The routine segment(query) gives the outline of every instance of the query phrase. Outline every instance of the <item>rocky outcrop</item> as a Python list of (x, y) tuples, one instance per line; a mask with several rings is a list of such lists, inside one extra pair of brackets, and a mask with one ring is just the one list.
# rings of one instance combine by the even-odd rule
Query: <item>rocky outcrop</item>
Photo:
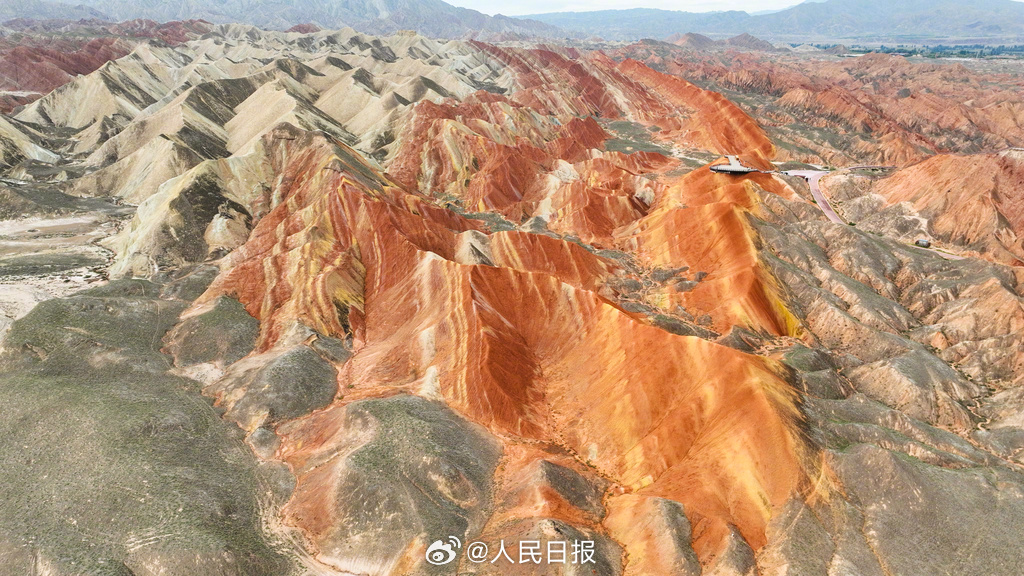
[(918, 216), (926, 220), (928, 234), (942, 242), (976, 252), (994, 261), (1017, 265), (1024, 263), (1024, 165), (1024, 151), (1009, 150), (996, 154), (959, 156), (943, 155), (934, 157), (881, 180), (872, 188), (872, 192), (881, 196), (887, 204), (908, 203)]

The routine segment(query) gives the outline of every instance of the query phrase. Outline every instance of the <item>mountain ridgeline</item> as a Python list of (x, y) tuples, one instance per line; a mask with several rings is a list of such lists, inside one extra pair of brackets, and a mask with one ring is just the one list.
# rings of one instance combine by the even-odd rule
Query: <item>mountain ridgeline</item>
[(339, 29), (347, 26), (367, 34), (389, 34), (406, 29), (437, 38), (474, 38), (489, 41), (598, 37), (608, 40), (660, 39), (689, 32), (723, 36), (747, 33), (772, 41), (847, 40), (894, 42), (937, 42), (946, 41), (1011, 44), (1024, 43), (1024, 2), (1009, 0), (904, 0), (896, 3), (879, 0), (828, 0), (821, 2), (805, 2), (781, 11), (750, 13), (734, 10), (699, 13), (644, 8), (548, 13), (516, 17), (492, 16), (437, 0), (270, 0), (254, 3), (244, 0), (172, 0), (168, 1), (82, 0), (74, 5), (41, 0), (0, 5), (0, 21), (21, 18), (101, 19), (111, 21), (146, 19), (164, 22), (199, 18), (214, 23), (247, 23), (266, 29), (285, 30), (300, 24), (313, 24), (323, 29)]
[(255, 25), (265, 29), (287, 29), (300, 24), (314, 24), (325, 29), (337, 29), (349, 26), (361, 32), (372, 34), (390, 34), (403, 29), (410, 29), (429, 36), (443, 38), (457, 38), (470, 37), (496, 40), (526, 37), (564, 37), (565, 33), (551, 25), (527, 19), (487, 15), (472, 9), (455, 7), (440, 0), (270, 0), (255, 2), (245, 0), (137, 0), (82, 0), (74, 5), (35, 0), (15, 5), (0, 6), (0, 19), (23, 18), (99, 18), (112, 21), (147, 19), (163, 22), (177, 20), (202, 19), (214, 23), (242, 23)]
[(633, 40), (643, 38), (664, 38), (674, 34), (693, 31), (708, 34), (733, 34), (747, 33), (770, 39), (840, 39), (925, 41), (930, 39), (999, 40), (1010, 42), (1024, 37), (1024, 2), (1009, 0), (902, 0), (898, 2), (879, 0), (828, 0), (824, 2), (806, 2), (778, 12), (754, 15), (739, 11), (698, 13), (640, 8), (625, 10), (550, 13), (525, 16), (572, 32), (600, 36), (608, 40)]

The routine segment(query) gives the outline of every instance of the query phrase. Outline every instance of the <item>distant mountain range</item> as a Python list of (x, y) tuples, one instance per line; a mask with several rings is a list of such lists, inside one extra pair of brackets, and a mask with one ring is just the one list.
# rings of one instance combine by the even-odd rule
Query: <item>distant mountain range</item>
[(247, 23), (270, 29), (287, 29), (295, 25), (310, 23), (326, 29), (335, 29), (347, 26), (369, 34), (389, 34), (402, 29), (412, 29), (429, 36), (445, 38), (479, 37), (489, 39), (506, 39), (566, 36), (564, 32), (550, 25), (528, 19), (486, 15), (474, 10), (456, 7), (439, 0), (121, 0), (76, 0), (76, 6), (38, 0), (19, 0), (0, 3), (0, 21), (16, 18), (97, 18), (115, 21), (143, 18), (163, 22), (177, 20), (202, 19), (215, 23)]
[(365, 33), (381, 35), (408, 28), (436, 38), (477, 38), (494, 41), (504, 40), (598, 36), (608, 40), (662, 39), (692, 31), (722, 37), (747, 33), (773, 41), (839, 40), (924, 42), (957, 39), (992, 43), (1024, 43), (1024, 3), (1012, 0), (839, 0), (809, 1), (784, 10), (753, 14), (741, 11), (696, 13), (640, 8), (625, 10), (550, 13), (519, 17), (489, 16), (474, 10), (456, 7), (440, 0), (75, 0), (75, 5), (36, 0), (0, 3), (0, 21), (18, 18), (102, 19), (118, 21), (142, 18), (163, 22), (177, 20), (202, 19), (215, 23), (249, 23), (265, 28), (285, 30), (299, 24), (312, 24), (331, 30), (348, 26)]
[(66, 19), (70, 20), (89, 19), (99, 19), (110, 20), (107, 16), (99, 11), (82, 5), (75, 6), (53, 2), (46, 2), (39, 0), (18, 0), (11, 2), (0, 2), (0, 22), (21, 18), (38, 19)]
[(523, 16), (578, 33), (599, 36), (609, 40), (659, 39), (687, 32), (710, 34), (734, 34), (747, 33), (770, 39), (886, 39), (919, 40), (960, 38), (981, 40), (996, 39), (1024, 41), (1024, 2), (1009, 0), (828, 0), (823, 2), (807, 2), (773, 13), (754, 15), (739, 11), (696, 13), (639, 8), (634, 9), (552, 13)]

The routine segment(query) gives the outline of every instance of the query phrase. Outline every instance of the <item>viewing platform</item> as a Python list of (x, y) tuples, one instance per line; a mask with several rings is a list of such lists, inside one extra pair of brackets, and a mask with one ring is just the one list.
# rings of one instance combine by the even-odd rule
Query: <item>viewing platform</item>
[(717, 164), (710, 166), (710, 170), (717, 173), (736, 174), (747, 174), (755, 172), (759, 172), (759, 170), (743, 166), (740, 162), (737, 156), (728, 155), (724, 158), (728, 159), (728, 164)]

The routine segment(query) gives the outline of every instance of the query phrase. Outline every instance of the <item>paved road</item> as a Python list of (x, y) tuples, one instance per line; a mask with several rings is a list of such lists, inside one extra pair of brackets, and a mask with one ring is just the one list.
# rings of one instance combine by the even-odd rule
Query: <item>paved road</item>
[[(830, 173), (829, 171), (806, 170), (792, 170), (784, 172), (784, 174), (802, 177), (808, 182), (811, 193), (817, 204), (824, 214), (831, 222), (840, 224), (849, 225), (834, 210), (829, 202), (822, 193), (820, 189), (819, 182), (822, 177)], [(924, 248), (911, 244), (910, 246), (916, 249), (934, 254), (948, 260), (963, 260), (965, 257), (952, 254), (932, 248)], [(858, 168), (887, 168), (878, 166), (858, 166), (847, 170)]]
[(819, 180), (825, 175), (831, 173), (827, 171), (801, 170), (786, 171), (785, 174), (802, 177), (808, 182), (811, 193), (817, 204), (827, 218), (832, 222), (842, 224), (847, 224), (834, 210), (829, 202), (820, 191)]

